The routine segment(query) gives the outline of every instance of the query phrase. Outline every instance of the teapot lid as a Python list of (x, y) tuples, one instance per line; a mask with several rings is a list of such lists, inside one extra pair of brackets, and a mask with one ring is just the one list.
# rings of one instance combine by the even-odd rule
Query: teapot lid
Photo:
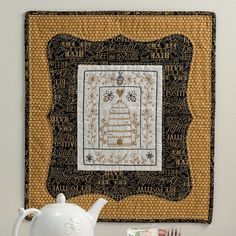
[(70, 209), (73, 208), (73, 210), (79, 210), (83, 212), (85, 212), (85, 210), (76, 204), (72, 203), (68, 203), (66, 202), (66, 198), (64, 194), (62, 193), (61, 193), (56, 196), (56, 200), (55, 203), (50, 203), (44, 206), (41, 210), (43, 209), (43, 210), (47, 209), (48, 210), (54, 209), (59, 210), (64, 210), (70, 208)]
[(56, 199), (56, 203), (65, 203), (66, 201), (65, 195), (62, 193), (61, 193), (57, 195)]

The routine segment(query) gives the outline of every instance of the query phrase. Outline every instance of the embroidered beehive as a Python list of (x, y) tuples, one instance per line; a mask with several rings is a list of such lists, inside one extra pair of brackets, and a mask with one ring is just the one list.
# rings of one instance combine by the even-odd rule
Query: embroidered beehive
[(118, 100), (117, 103), (113, 104), (109, 111), (108, 130), (107, 145), (112, 146), (128, 146), (135, 145), (136, 140), (135, 138), (136, 132), (132, 125), (130, 111), (126, 104), (123, 103), (122, 100)]

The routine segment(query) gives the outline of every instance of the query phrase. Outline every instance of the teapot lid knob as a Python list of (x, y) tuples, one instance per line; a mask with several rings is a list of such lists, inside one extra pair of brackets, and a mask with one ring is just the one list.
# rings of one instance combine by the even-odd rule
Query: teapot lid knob
[(56, 202), (59, 203), (65, 203), (66, 201), (65, 195), (62, 193), (61, 193), (57, 195)]

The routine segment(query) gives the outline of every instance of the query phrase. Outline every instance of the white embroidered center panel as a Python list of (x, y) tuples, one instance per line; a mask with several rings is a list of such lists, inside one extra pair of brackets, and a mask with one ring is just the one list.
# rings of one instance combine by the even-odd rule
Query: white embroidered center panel
[(160, 171), (162, 166), (162, 66), (146, 65), (79, 65), (78, 68), (77, 129), (78, 151), (78, 170), (90, 170), (113, 171), (117, 170), (152, 171)]

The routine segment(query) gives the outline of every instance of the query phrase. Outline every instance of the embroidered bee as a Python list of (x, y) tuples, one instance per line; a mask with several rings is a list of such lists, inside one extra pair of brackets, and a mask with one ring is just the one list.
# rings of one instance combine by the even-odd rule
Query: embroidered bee
[(81, 227), (78, 219), (76, 218), (70, 218), (65, 224), (65, 232), (66, 234), (70, 234), (74, 232), (80, 232)]
[(117, 78), (116, 77), (117, 85), (122, 85), (124, 81), (124, 77), (122, 76), (122, 72), (119, 72), (119, 74)]
[(127, 96), (126, 95), (127, 100), (132, 102), (136, 102), (136, 96), (137, 96), (134, 90), (131, 92), (132, 91), (128, 91)]
[(102, 96), (104, 96), (103, 99), (104, 102), (112, 101), (114, 97), (114, 95), (112, 91), (110, 91), (106, 90), (104, 95)]

